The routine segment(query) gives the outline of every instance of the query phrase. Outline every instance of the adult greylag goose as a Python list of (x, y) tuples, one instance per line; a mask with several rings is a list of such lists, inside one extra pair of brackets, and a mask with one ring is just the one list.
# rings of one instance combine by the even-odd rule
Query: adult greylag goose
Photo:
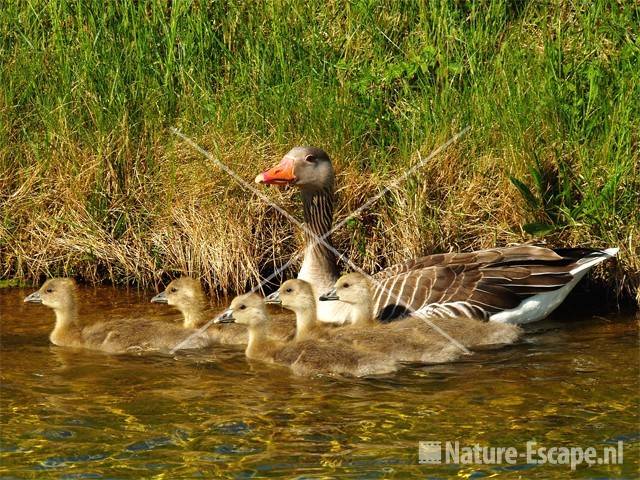
[[(210, 324), (204, 331), (212, 341), (223, 344), (247, 345), (248, 337), (246, 326), (240, 325), (231, 325), (223, 326), (210, 321), (213, 316), (207, 310), (208, 301), (199, 280), (188, 277), (181, 277), (170, 282), (164, 290), (151, 299), (151, 303), (158, 303), (167, 304), (174, 307), (183, 314), (183, 326), (187, 329), (200, 329)], [(295, 325), (289, 318), (279, 318), (269, 323), (269, 334), (276, 338), (284, 340), (292, 337)]]
[(338, 301), (351, 305), (349, 321), (353, 328), (346, 327), (338, 330), (337, 338), (351, 338), (355, 341), (367, 342), (368, 348), (374, 348), (378, 345), (385, 345), (387, 341), (386, 335), (393, 335), (397, 338), (398, 350), (402, 351), (402, 341), (412, 341), (418, 345), (427, 345), (432, 347), (426, 355), (447, 355), (449, 351), (446, 347), (450, 346), (457, 347), (453, 352), (454, 357), (460, 356), (464, 349), (510, 344), (516, 342), (522, 335), (522, 329), (516, 325), (499, 322), (486, 322), (473, 318), (447, 317), (433, 316), (409, 317), (384, 325), (374, 318), (370, 284), (369, 280), (365, 275), (355, 272), (344, 275), (337, 280), (333, 289), (320, 297), (320, 301)]
[(76, 285), (72, 278), (53, 278), (46, 281), (39, 290), (26, 297), (23, 302), (42, 304), (53, 309), (56, 317), (55, 327), (50, 335), (50, 341), (55, 345), (98, 350), (110, 353), (124, 353), (144, 351), (173, 351), (179, 344), (182, 349), (202, 348), (211, 345), (210, 338), (194, 329), (188, 329), (166, 323), (143, 319), (120, 320), (108, 320), (86, 325), (78, 315)]
[(248, 293), (237, 297), (232, 301), (228, 310), (215, 321), (222, 323), (238, 323), (248, 326), (249, 338), (245, 353), (248, 358), (290, 367), (293, 373), (298, 375), (333, 374), (359, 377), (389, 373), (397, 369), (396, 362), (381, 355), (352, 348), (338, 343), (320, 342), (313, 340), (282, 342), (269, 337), (267, 329), (269, 319), (263, 298), (254, 293)]
[[(593, 266), (617, 254), (618, 248), (603, 250), (576, 248), (553, 249), (526, 245), (491, 249), (467, 253), (436, 254), (414, 259), (385, 269), (372, 276), (374, 313), (377, 318), (387, 320), (408, 315), (415, 311), (443, 317), (468, 317), (501, 322), (522, 324), (539, 320), (547, 316), (562, 302), (577, 283)], [(318, 295), (331, 288), (338, 276), (335, 252), (331, 243), (331, 228), (333, 220), (334, 172), (328, 153), (316, 147), (295, 147), (285, 155), (278, 165), (258, 175), (255, 182), (272, 185), (293, 185), (299, 188), (302, 195), (305, 225), (305, 255), (298, 277), (310, 283)], [(318, 305), (318, 319), (328, 322), (342, 322), (348, 310), (343, 306), (330, 307)]]

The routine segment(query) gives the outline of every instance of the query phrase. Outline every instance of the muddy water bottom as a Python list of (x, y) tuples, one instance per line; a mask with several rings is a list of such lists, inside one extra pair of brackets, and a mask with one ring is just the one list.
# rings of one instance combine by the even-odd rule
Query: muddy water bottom
[[(46, 307), (22, 304), (22, 298), (32, 290), (1, 289), (0, 396), (0, 475), (6, 478), (135, 478), (156, 476), (166, 478), (258, 477), (425, 478), (504, 476), (508, 478), (637, 478), (639, 470), (640, 422), (640, 366), (637, 319), (629, 317), (562, 318), (536, 325), (520, 344), (498, 350), (481, 352), (456, 363), (426, 367), (408, 367), (394, 375), (369, 379), (301, 378), (291, 376), (287, 369), (246, 361), (241, 350), (228, 347), (176, 355), (114, 356), (53, 346), (47, 342), (54, 315)], [(516, 465), (419, 464), (418, 441), (459, 442), (459, 446), (511, 446), (524, 453), (528, 441), (536, 441), (538, 447), (576, 446), (602, 448), (624, 442), (622, 465), (579, 465), (574, 473), (567, 465), (533, 465), (520, 458)], [(169, 322), (179, 317), (169, 306), (148, 304), (151, 293), (101, 288), (81, 290), (82, 312), (92, 319), (120, 317), (150, 317)]]

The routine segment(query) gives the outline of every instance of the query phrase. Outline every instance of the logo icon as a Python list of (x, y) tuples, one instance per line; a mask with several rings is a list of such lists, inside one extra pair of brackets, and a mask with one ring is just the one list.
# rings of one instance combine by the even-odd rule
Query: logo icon
[(429, 441), (419, 441), (419, 464), (440, 464), (442, 461), (442, 457), (441, 442), (439, 441), (427, 442)]

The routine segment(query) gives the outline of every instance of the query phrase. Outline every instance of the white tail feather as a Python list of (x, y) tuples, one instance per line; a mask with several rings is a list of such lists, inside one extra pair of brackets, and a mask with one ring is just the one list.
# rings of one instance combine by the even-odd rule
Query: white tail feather
[(608, 259), (616, 256), (620, 248), (609, 248), (600, 252), (596, 252), (578, 261), (578, 265), (570, 271), (570, 275), (577, 276), (581, 273), (580, 278), (591, 268), (599, 263)]

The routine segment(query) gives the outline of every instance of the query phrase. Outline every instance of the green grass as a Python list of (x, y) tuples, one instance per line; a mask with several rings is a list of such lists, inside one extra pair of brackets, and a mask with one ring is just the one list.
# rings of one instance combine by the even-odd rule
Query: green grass
[[(472, 132), (338, 235), (338, 246), (370, 269), (415, 254), (543, 239), (554, 245), (620, 246), (620, 264), (600, 273), (609, 289), (627, 297), (638, 295), (640, 263), (640, 152), (639, 8), (632, 2), (531, 2), (519, 1), (349, 2), (174, 2), (16, 1), (0, 9), (0, 119), (2, 276), (35, 279), (43, 275), (72, 274), (94, 281), (151, 283), (168, 274), (198, 273), (225, 291), (244, 289), (246, 278), (256, 279), (263, 269), (294, 251), (297, 235), (287, 223), (236, 186), (210, 163), (179, 143), (168, 129), (176, 125), (250, 178), (295, 144), (315, 144), (329, 150), (340, 172), (342, 214), (364, 201), (364, 195), (394, 176), (466, 124)], [(281, 202), (295, 206), (289, 195), (268, 191)], [(292, 237), (273, 246), (273, 235)]]

